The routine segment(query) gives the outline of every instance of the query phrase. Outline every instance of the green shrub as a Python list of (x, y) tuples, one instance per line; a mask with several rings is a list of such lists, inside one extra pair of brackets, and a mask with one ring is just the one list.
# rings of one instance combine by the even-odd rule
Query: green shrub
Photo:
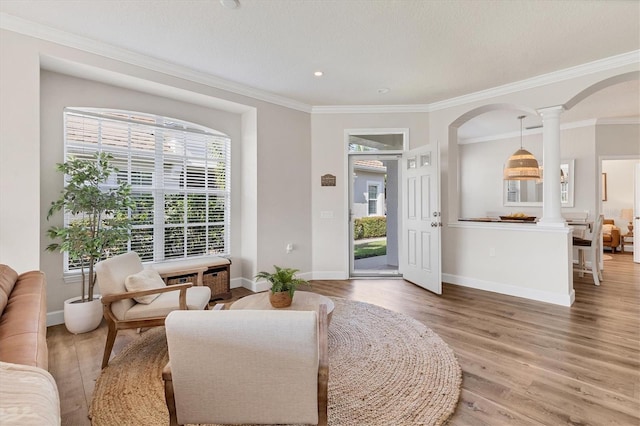
[(354, 219), (354, 239), (356, 240), (365, 238), (386, 237), (386, 216), (372, 216), (370, 217), (365, 217)]

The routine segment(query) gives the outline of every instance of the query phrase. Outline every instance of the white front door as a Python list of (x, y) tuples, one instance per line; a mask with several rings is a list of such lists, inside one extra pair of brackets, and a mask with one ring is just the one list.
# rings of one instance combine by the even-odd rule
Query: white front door
[(640, 164), (636, 164), (635, 169), (634, 177), (635, 182), (634, 187), (634, 210), (632, 222), (634, 228), (632, 242), (633, 240), (633, 261), (636, 263), (640, 263), (640, 238), (637, 236), (640, 235)]
[(402, 244), (400, 268), (403, 278), (437, 294), (442, 294), (440, 249), (442, 219), (440, 215), (438, 154), (437, 145), (432, 144), (411, 150), (403, 154), (402, 165)]

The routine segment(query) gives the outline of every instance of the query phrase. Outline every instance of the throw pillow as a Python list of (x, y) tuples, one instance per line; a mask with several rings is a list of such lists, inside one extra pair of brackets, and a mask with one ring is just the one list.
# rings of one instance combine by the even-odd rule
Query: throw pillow
[[(152, 269), (147, 269), (127, 277), (125, 281), (125, 286), (128, 291), (134, 291), (155, 289), (165, 287), (166, 285), (160, 276), (158, 272)], [(152, 294), (144, 296), (134, 297), (135, 301), (142, 304), (150, 304), (161, 294)]]
[(602, 231), (604, 234), (611, 234), (614, 225), (610, 224), (604, 224), (602, 228), (603, 228)]

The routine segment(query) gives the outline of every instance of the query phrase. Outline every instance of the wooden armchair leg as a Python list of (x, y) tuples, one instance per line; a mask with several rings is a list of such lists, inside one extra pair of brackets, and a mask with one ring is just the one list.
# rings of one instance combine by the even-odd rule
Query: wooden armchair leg
[(328, 321), (327, 306), (323, 303), (319, 308), (319, 330), (319, 357), (318, 380), (317, 388), (318, 398), (318, 426), (327, 426), (328, 422), (328, 380), (329, 376), (328, 353)]
[(171, 371), (170, 362), (163, 368), (162, 377), (164, 382), (165, 398), (170, 417), (170, 426), (174, 426), (178, 425), (177, 420), (174, 392), (172, 381), (172, 375)]
[(328, 400), (326, 390), (327, 392), (327, 385), (325, 382), (324, 385), (323, 394), (318, 396), (318, 426), (328, 426)]
[(103, 357), (102, 364), (101, 368), (104, 369), (108, 364), (109, 360), (114, 344), (117, 333), (117, 329), (116, 324), (112, 321), (108, 321), (108, 333), (106, 341), (104, 354)]

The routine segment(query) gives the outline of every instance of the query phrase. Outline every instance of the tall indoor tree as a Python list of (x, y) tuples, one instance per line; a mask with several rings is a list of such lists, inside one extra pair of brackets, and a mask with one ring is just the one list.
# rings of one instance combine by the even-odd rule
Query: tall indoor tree
[(131, 226), (128, 210), (134, 207), (130, 185), (125, 181), (118, 182), (117, 175), (119, 170), (112, 165), (113, 157), (107, 153), (96, 153), (91, 158), (83, 159), (72, 157), (62, 164), (57, 164), (57, 170), (66, 175), (66, 183), (58, 199), (52, 202), (48, 212), (47, 219), (57, 212), (62, 211), (70, 216), (67, 224), (60, 226), (51, 226), (47, 231), (47, 236), (56, 241), (47, 246), (48, 251), (68, 252), (69, 262), (80, 266), (82, 277), (82, 301), (93, 301), (96, 278), (94, 267), (96, 262), (118, 252), (122, 251), (124, 243), (128, 240)]

